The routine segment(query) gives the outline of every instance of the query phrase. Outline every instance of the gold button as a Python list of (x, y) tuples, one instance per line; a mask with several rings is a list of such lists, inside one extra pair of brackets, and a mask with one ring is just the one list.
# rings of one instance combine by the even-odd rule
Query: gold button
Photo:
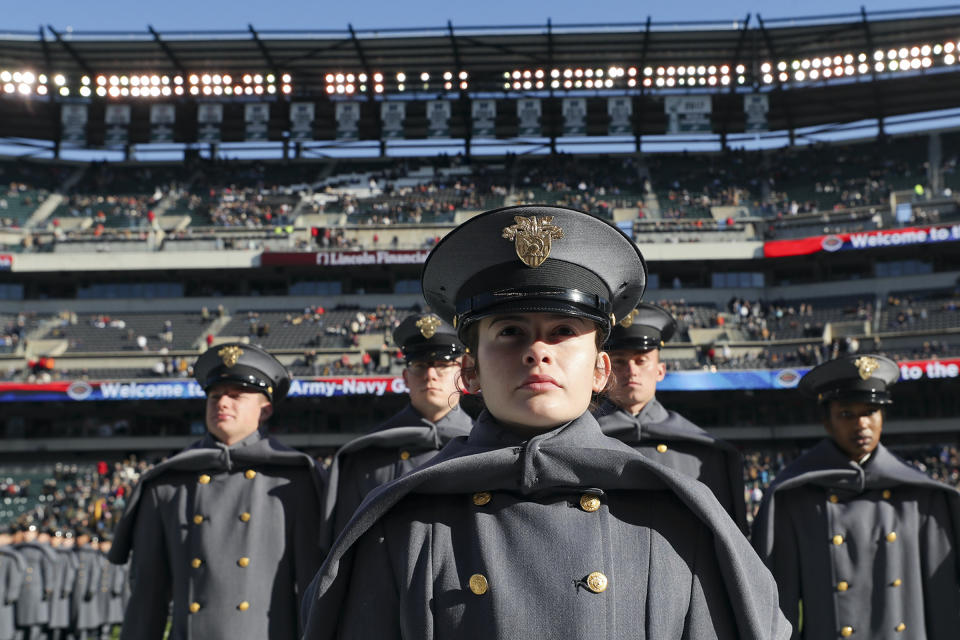
[(843, 637), (850, 637), (853, 633), (854, 629), (850, 626), (843, 626), (840, 631), (840, 635)]
[(839, 498), (836, 494), (831, 494), (829, 497), (829, 501), (834, 504), (839, 502)]
[(237, 563), (240, 567), (245, 568), (250, 565), (250, 559), (247, 557), (241, 557), (237, 562)]
[(583, 494), (580, 499), (580, 505), (583, 510), (587, 512), (595, 512), (600, 508), (601, 504), (599, 497), (593, 494)]
[(207, 474), (203, 474), (198, 477), (198, 482), (205, 485), (210, 483), (211, 479), (211, 477)]
[(195, 558), (191, 560), (191, 565), (194, 569), (199, 568), (202, 564), (202, 560), (199, 558)]
[(248, 469), (244, 474), (244, 476), (248, 479), (252, 479), (256, 477), (257, 473), (257, 472), (251, 469)]
[(401, 460), (405, 460), (404, 461), (409, 459), (411, 455), (409, 451), (403, 450), (405, 451), (401, 451), (399, 456)]
[(196, 602), (192, 602), (189, 606), (189, 610), (191, 613), (195, 613), (199, 611), (201, 607), (201, 605), (200, 604)]
[(251, 518), (251, 514), (248, 512), (244, 512), (240, 514), (239, 519), (244, 522), (248, 522)]
[(894, 532), (889, 532), (885, 537), (887, 542), (892, 542), (896, 541), (898, 535)]
[(891, 584), (894, 587), (898, 587), (902, 585), (902, 580), (898, 578), (894, 580), (893, 580)]
[(483, 595), (488, 591), (489, 585), (485, 576), (481, 574), (473, 574), (469, 579), (469, 588), (471, 592), (477, 595)]
[(665, 453), (668, 449), (667, 445), (662, 443), (657, 445), (656, 450), (660, 453)]
[(249, 609), (250, 605), (248, 601), (243, 601), (237, 605), (237, 609), (241, 611), (245, 611)]
[(489, 503), (492, 499), (492, 495), (490, 492), (482, 491), (473, 494), (472, 499), (474, 505), (479, 506), (483, 506)]
[(844, 540), (843, 536), (839, 535), (835, 535), (832, 539), (832, 543), (835, 545), (839, 545), (843, 544)]
[(204, 517), (203, 516), (198, 514), (194, 516), (193, 520), (194, 524), (198, 525), (203, 523), (204, 519)]
[(895, 631), (900, 632), (904, 631), (906, 627), (905, 623), (901, 622), (895, 627)]
[(888, 500), (891, 498), (892, 494), (890, 490), (883, 490), (882, 495), (883, 499), (887, 499)]
[(589, 590), (595, 593), (600, 593), (606, 590), (608, 583), (607, 577), (602, 572), (593, 572), (587, 576), (587, 586)]
[(837, 583), (836, 587), (837, 591), (842, 592), (844, 592), (848, 590), (849, 586), (848, 582), (845, 581), (841, 581)]

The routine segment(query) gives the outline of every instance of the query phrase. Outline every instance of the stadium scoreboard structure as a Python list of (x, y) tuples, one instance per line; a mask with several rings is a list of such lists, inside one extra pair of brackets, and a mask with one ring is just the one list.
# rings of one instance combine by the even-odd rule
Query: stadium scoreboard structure
[(49, 25), (36, 32), (0, 33), (0, 136), (11, 142), (45, 141), (68, 147), (123, 148), (140, 144), (294, 143), (308, 149), (366, 141), (421, 140), (428, 146), (518, 144), (525, 141), (634, 140), (653, 135), (759, 135), (866, 120), (882, 123), (889, 117), (954, 108), (960, 101), (960, 10), (953, 8), (770, 20), (757, 16), (724, 23), (657, 24), (650, 21), (609, 25), (551, 25), (503, 27), (447, 27), (425, 29), (258, 31), (252, 24), (247, 32), (159, 32), (151, 27), (140, 33), (62, 32)]

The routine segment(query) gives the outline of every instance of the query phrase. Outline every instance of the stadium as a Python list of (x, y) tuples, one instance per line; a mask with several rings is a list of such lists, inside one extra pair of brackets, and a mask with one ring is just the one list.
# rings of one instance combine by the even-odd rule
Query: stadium
[[(419, 274), (428, 253), (450, 230), (484, 210), (539, 202), (578, 209), (615, 224), (638, 245), (650, 270), (645, 298), (677, 317), (680, 330), (661, 350), (668, 372), (657, 398), (740, 450), (749, 518), (776, 472), (824, 434), (818, 411), (795, 387), (813, 366), (840, 355), (873, 352), (893, 358), (902, 372), (884, 434), (885, 444), (934, 478), (960, 487), (957, 417), (960, 413), (960, 82), (960, 11), (956, 7), (768, 20), (753, 16), (719, 24), (637, 22), (493, 27), (443, 25), (419, 29), (347, 29), (187, 33), (152, 29), (124, 34), (42, 29), (0, 33), (0, 247), (1, 522), (31, 521), (112, 529), (139, 472), (203, 436), (202, 390), (192, 377), (192, 363), (209, 346), (235, 340), (264, 347), (295, 376), (288, 399), (272, 421), (272, 434), (328, 464), (338, 447), (375, 427), (407, 403), (402, 359), (390, 333), (406, 316), (425, 310)], [(465, 397), (467, 411), (479, 412), (479, 401)]]

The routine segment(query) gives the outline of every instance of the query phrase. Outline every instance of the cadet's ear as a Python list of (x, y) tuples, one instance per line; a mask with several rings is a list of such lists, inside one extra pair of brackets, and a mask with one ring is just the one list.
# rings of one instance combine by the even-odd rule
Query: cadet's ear
[(610, 357), (608, 353), (603, 350), (598, 353), (596, 366), (594, 372), (594, 379), (592, 389), (594, 393), (598, 393), (604, 390), (611, 375), (612, 371), (612, 366)]
[(481, 389), (478, 369), (476, 359), (469, 353), (463, 356), (460, 372), (460, 376), (462, 385), (470, 394), (474, 394), (479, 393)]
[(267, 400), (261, 407), (260, 417), (259, 422), (261, 425), (267, 421), (273, 414), (273, 404)]

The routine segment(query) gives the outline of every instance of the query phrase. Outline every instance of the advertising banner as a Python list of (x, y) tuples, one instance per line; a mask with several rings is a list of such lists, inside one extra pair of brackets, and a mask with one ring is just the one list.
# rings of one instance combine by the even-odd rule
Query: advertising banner
[(427, 135), (431, 138), (449, 138), (450, 134), (449, 125), (449, 121), (451, 114), (451, 105), (449, 101), (431, 101), (427, 103)]
[(382, 250), (378, 251), (369, 250), (365, 251), (329, 251), (313, 253), (293, 252), (289, 253), (281, 252), (272, 252), (261, 254), (261, 266), (282, 266), (305, 265), (332, 266), (364, 266), (414, 264), (423, 264), (430, 250)]
[(290, 105), (290, 140), (297, 142), (307, 141), (313, 139), (313, 124), (315, 117), (315, 104), (310, 102), (295, 102)]
[(960, 224), (878, 230), (874, 231), (815, 236), (804, 238), (764, 242), (764, 257), (782, 257), (808, 255), (823, 251), (828, 252), (909, 246), (926, 245), (935, 243), (960, 241)]
[(631, 121), (632, 113), (632, 98), (628, 96), (608, 97), (608, 114), (610, 118), (609, 127), (608, 131), (609, 135), (617, 135), (632, 134), (632, 129)]
[(114, 145), (125, 145), (128, 141), (128, 131), (131, 119), (131, 110), (130, 105), (124, 104), (107, 104), (105, 110), (105, 123), (106, 127), (105, 136), (105, 144), (109, 146)]
[(474, 138), (495, 138), (495, 132), (496, 106), (496, 101), (492, 99), (484, 99), (480, 100), (474, 100), (471, 105), (473, 125), (473, 131), (472, 133)]
[[(205, 398), (202, 388), (195, 381), (175, 380), (160, 380), (152, 382), (108, 382), (66, 381), (42, 383), (0, 382), (0, 402), (89, 401), (175, 400)], [(761, 390), (794, 389), (810, 368), (797, 369), (710, 371), (670, 371), (657, 386), (659, 391)], [(379, 396), (408, 393), (402, 377), (328, 377), (293, 379), (288, 396), (296, 397)], [(907, 361), (900, 362), (901, 380), (944, 379), (960, 379), (960, 358)]]
[(382, 131), (382, 139), (403, 139), (404, 135), (404, 129), (405, 111), (406, 103), (402, 102), (382, 102), (381, 107)]
[(745, 128), (746, 132), (764, 132), (768, 130), (768, 124), (767, 115), (769, 111), (769, 100), (767, 94), (746, 94), (744, 98)]
[(200, 103), (197, 110), (198, 130), (197, 141), (203, 143), (213, 143), (220, 142), (221, 138), (221, 127), (223, 119), (223, 105), (218, 103)]
[(268, 140), (268, 131), (270, 112), (270, 107), (269, 103), (248, 103), (244, 105), (245, 109), (245, 136), (247, 141), (264, 141)]
[(360, 113), (360, 102), (336, 102), (336, 122), (337, 126), (336, 133), (337, 140), (346, 141), (356, 140), (358, 137)]
[(162, 143), (173, 142), (174, 138), (174, 127), (176, 116), (175, 104), (152, 104), (150, 112), (150, 141), (153, 143)]
[(581, 136), (586, 134), (587, 103), (585, 98), (565, 98), (562, 102), (562, 112), (564, 120), (564, 127), (563, 134), (566, 136)]
[(61, 105), (62, 141), (71, 144), (82, 145), (86, 145), (86, 127), (88, 119), (88, 108), (86, 104), (65, 103)]
[(710, 115), (712, 111), (712, 101), (709, 95), (701, 96), (666, 96), (664, 104), (666, 113), (668, 117), (668, 134), (691, 133), (708, 133), (712, 131), (712, 127)]
[(542, 132), (540, 120), (542, 111), (542, 108), (540, 99), (519, 99), (517, 103), (518, 127), (518, 136), (540, 136)]

